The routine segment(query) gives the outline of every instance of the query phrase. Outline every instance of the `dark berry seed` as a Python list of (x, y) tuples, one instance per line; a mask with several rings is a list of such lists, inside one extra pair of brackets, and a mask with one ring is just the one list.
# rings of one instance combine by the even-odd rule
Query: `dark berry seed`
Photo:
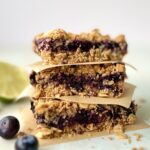
[(36, 72), (33, 71), (30, 75), (29, 79), (30, 77), (30, 82), (32, 85), (36, 84), (36, 78), (35, 80)]
[(14, 137), (18, 132), (20, 128), (20, 125), (18, 119), (12, 116), (6, 116), (8, 117), (4, 117), (1, 121), (0, 119), (0, 136), (6, 139), (10, 139)]
[(15, 144), (15, 150), (38, 150), (38, 144), (39, 146), (37, 138), (35, 136), (29, 135), (25, 135), (27, 136), (23, 136), (23, 137), (18, 139)]
[[(127, 46), (126, 42), (122, 42), (118, 44), (117, 42), (113, 41), (98, 41), (100, 42), (96, 41), (94, 42), (86, 40), (77, 40), (79, 39), (71, 40), (66, 42), (66, 40), (62, 39), (58, 39), (54, 40), (47, 38), (44, 38), (40, 39), (36, 39), (34, 42), (36, 46), (38, 49), (38, 51), (44, 51), (42, 50), (55, 52), (64, 51), (75, 51), (80, 47), (81, 52), (86, 52), (90, 50), (91, 48), (96, 47), (94, 48), (99, 48), (101, 46), (105, 48), (109, 49), (113, 51), (116, 48), (120, 48), (123, 53), (126, 53)], [(57, 43), (61, 43), (59, 45), (55, 44)]]

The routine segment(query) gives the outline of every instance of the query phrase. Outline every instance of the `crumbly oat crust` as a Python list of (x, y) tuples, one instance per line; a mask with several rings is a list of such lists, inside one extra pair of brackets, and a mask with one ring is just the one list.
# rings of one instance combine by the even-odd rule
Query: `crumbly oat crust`
[(86, 62), (96, 62), (100, 61), (117, 60), (122, 60), (122, 59), (127, 52), (127, 44), (124, 35), (120, 35), (113, 39), (111, 38), (107, 35), (102, 35), (97, 29), (92, 31), (89, 33), (85, 33), (77, 34), (69, 33), (61, 29), (58, 29), (44, 33), (39, 34), (35, 36), (35, 38), (33, 42), (33, 48), (34, 52), (38, 54), (46, 63), (55, 64), (77, 63)]

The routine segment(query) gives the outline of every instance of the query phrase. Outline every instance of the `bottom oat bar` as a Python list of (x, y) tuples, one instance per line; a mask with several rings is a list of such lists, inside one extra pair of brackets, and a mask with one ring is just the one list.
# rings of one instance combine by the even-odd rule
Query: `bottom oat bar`
[[(40, 138), (51, 138), (60, 137), (64, 135), (67, 135), (82, 134), (85, 132), (94, 131), (94, 130), (98, 131), (111, 130), (114, 126), (118, 125), (118, 124), (123, 126), (134, 123), (136, 119), (136, 110), (137, 106), (132, 102), (129, 108), (125, 108), (121, 106), (115, 105), (105, 105), (95, 104), (97, 105), (89, 104), (81, 104), (73, 102), (69, 102), (55, 99), (40, 99), (36, 100), (34, 99), (31, 103), (31, 109), (34, 114), (35, 119), (36, 117), (37, 124), (42, 125), (41, 131)], [(43, 128), (45, 132), (45, 134), (42, 134), (42, 133)]]

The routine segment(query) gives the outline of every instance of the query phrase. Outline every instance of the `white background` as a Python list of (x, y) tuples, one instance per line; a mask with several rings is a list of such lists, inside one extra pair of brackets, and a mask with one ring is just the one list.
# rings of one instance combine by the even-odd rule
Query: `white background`
[[(100, 28), (101, 32), (105, 34), (111, 34), (114, 38), (117, 34), (124, 33), (129, 44), (129, 52), (125, 59), (125, 61), (135, 66), (139, 70), (136, 72), (131, 69), (126, 69), (129, 77), (128, 81), (138, 86), (133, 98), (139, 103), (139, 99), (143, 98), (147, 101), (139, 110), (138, 115), (141, 116), (150, 123), (149, 109), (150, 107), (150, 0), (73, 0), (75, 1), (69, 0), (0, 0), (0, 60), (4, 60), (19, 65), (23, 66), (40, 59), (32, 51), (31, 46), (33, 37), (38, 33), (46, 31), (50, 29), (61, 28), (65, 29), (66, 31), (75, 32), (89, 31), (94, 28)], [(88, 140), (68, 144), (64, 144), (53, 146), (49, 149), (63, 149), (68, 150), (83, 149), (83, 145), (87, 149), (103, 150), (106, 149), (130, 149), (133, 147), (138, 147), (142, 146), (150, 150), (150, 129), (140, 131), (144, 136), (141, 142), (134, 142), (131, 144), (116, 141), (112, 142), (100, 138), (92, 139), (90, 143)], [(2, 109), (0, 113), (0, 117), (7, 114), (13, 114), (18, 116), (17, 110), (23, 107), (21, 101), (20, 103), (8, 106)], [(12, 149), (13, 142), (0, 139), (0, 150)]]
[(36, 0), (0, 0), (0, 45), (9, 44), (25, 44), (30, 45), (34, 35), (40, 32), (46, 31), (50, 29), (57, 28), (63, 28), (68, 31), (76, 32), (83, 31), (88, 31), (95, 27), (101, 29), (103, 33), (111, 33), (112, 35), (116, 35), (120, 33), (125, 33), (129, 41), (140, 42), (142, 41), (147, 43), (149, 42), (150, 28), (150, 0), (73, 0)]

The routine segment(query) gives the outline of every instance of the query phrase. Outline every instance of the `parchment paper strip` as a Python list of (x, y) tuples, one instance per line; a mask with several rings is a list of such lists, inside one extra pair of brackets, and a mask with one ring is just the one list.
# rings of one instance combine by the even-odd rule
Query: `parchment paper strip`
[(44, 62), (40, 61), (41, 62), (37, 62), (29, 65), (29, 69), (30, 68), (36, 72), (37, 72), (50, 68), (58, 67), (65, 66), (77, 65), (81, 65), (96, 64), (102, 64), (111, 63), (115, 63), (119, 61), (112, 61), (98, 62), (93, 62), (81, 63), (67, 64), (61, 64), (57, 65), (49, 64), (45, 64)]
[[(96, 62), (92, 62), (82, 63), (68, 64), (62, 64), (56, 65), (50, 64), (46, 64), (41, 61), (39, 62), (37, 62), (29, 65), (29, 70), (34, 70), (35, 72), (39, 72), (43, 70), (45, 70), (51, 68), (63, 66), (79, 65), (83, 65), (98, 64), (104, 64), (115, 63), (119, 62), (122, 63), (119, 61), (110, 61)], [(133, 66), (127, 63), (123, 62), (124, 63), (129, 66), (133, 69), (135, 70), (137, 69)]]

